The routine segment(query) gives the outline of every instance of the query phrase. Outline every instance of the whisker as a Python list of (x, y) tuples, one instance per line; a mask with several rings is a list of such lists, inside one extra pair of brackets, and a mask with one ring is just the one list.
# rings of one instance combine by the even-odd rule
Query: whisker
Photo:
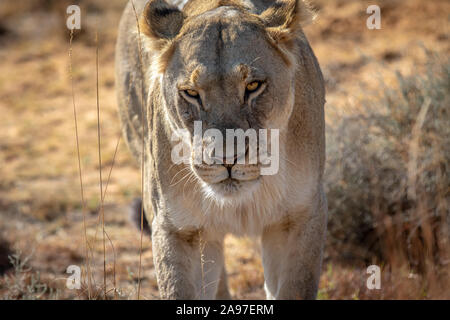
[(173, 181), (180, 173), (185, 172), (185, 171), (191, 169), (188, 167), (184, 167), (186, 168), (183, 168), (172, 177), (170, 184), (171, 187), (173, 182)]
[(287, 162), (288, 162), (294, 166), (299, 170), (301, 170), (296, 163), (292, 161), (287, 158), (282, 157), (284, 156), (279, 155), (279, 156), (281, 159), (286, 161)]
[(183, 187), (183, 198), (185, 198), (185, 188), (187, 183), (191, 181), (191, 179), (194, 179), (194, 181), (196, 177), (194, 173), (191, 171), (189, 179), (186, 181)]
[(174, 184), (172, 185), (169, 186), (172, 187), (173, 187), (177, 185), (181, 182), (187, 177), (188, 177), (193, 173), (189, 172), (187, 173), (178, 181)]

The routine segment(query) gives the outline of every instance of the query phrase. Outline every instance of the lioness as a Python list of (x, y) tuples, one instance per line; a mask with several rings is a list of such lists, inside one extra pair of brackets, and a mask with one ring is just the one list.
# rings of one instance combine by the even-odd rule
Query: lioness
[[(268, 299), (315, 299), (318, 288), (327, 217), (327, 206), (322, 184), (325, 145), (324, 130), (324, 109), (325, 97), (324, 82), (318, 63), (301, 27), (311, 20), (312, 12), (303, 0), (190, 0), (181, 10), (163, 0), (134, 0), (134, 6), (129, 2), (120, 23), (116, 59), (116, 80), (120, 115), (125, 138), (135, 158), (140, 162), (144, 159), (144, 193), (143, 206), (148, 218), (153, 217), (151, 228), (154, 262), (160, 295), (164, 299), (229, 299), (223, 252), (223, 239), (226, 234), (261, 236), (266, 295)], [(213, 127), (224, 133), (226, 129), (279, 129), (279, 171), (272, 175), (260, 175), (261, 164), (195, 163), (193, 153), (189, 164), (173, 162), (171, 156), (179, 129), (187, 129), (192, 138), (194, 121), (201, 121), (203, 131)], [(185, 141), (192, 152), (192, 139)]]

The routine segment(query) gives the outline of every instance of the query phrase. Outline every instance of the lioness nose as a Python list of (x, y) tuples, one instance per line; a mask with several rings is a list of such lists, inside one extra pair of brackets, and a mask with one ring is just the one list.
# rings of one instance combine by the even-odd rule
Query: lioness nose
[(232, 164), (228, 164), (225, 162), (225, 158), (224, 160), (224, 164), (223, 165), (227, 170), (230, 177), (231, 177), (231, 175), (232, 167), (233, 167), (235, 162)]
[[(238, 164), (245, 164), (247, 156), (249, 152), (249, 143), (246, 141), (244, 145), (235, 145), (233, 150), (226, 150), (226, 144), (222, 144), (220, 147), (221, 149), (214, 148), (210, 148), (211, 140), (207, 140), (205, 145), (208, 146), (205, 154), (208, 160), (216, 163), (217, 164), (221, 164), (230, 169), (234, 164), (240, 163)], [(240, 146), (244, 147), (241, 150)], [(218, 151), (219, 150), (222, 152), (218, 153)]]

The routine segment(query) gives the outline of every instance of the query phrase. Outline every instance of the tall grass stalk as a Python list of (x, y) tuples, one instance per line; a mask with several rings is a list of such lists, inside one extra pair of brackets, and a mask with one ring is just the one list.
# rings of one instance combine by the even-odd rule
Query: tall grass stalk
[(90, 267), (89, 248), (89, 244), (87, 236), (86, 215), (86, 205), (84, 195), (84, 190), (82, 174), (82, 170), (80, 153), (79, 138), (78, 130), (77, 111), (75, 101), (74, 85), (73, 70), (73, 48), (74, 30), (72, 29), (70, 33), (69, 48), (69, 72), (71, 83), (71, 91), (73, 110), (75, 130), (76, 144), (80, 187), (81, 200), (82, 204), (83, 227), (85, 244), (85, 265), (87, 273), (88, 285), (88, 298), (91, 299), (92, 287), (91, 278), (92, 280), (92, 275)]
[[(140, 300), (141, 282), (142, 256), (143, 237), (144, 213), (144, 167), (145, 153), (144, 155), (145, 147), (145, 117), (143, 101), (144, 91), (144, 83), (141, 83), (141, 93), (140, 97), (141, 113), (142, 139), (141, 162), (141, 198), (142, 202), (140, 216), (140, 240), (139, 259), (138, 280), (138, 284), (137, 299)], [(143, 68), (142, 48), (141, 37), (141, 31), (140, 29), (139, 20), (133, 0), (131, 2), (135, 16), (138, 34), (138, 43), (139, 57), (141, 77), (141, 81), (143, 81), (144, 76), (142, 68)]]

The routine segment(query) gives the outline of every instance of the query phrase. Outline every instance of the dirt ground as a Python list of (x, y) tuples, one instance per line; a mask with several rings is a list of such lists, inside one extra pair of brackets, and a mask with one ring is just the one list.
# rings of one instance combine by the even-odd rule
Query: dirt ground
[[(45, 0), (23, 1), (1, 0), (0, 9), (0, 297), (8, 294), (12, 282), (19, 281), (6, 257), (19, 251), (23, 257), (30, 256), (28, 273), (39, 274), (41, 282), (51, 288), (42, 296), (69, 299), (87, 297), (86, 290), (70, 290), (66, 288), (66, 268), (70, 265), (84, 266), (84, 237), (70, 78), (69, 73), (69, 35), (65, 25), (65, 9), (70, 2)], [(304, 29), (321, 65), (327, 84), (327, 122), (332, 123), (337, 115), (357, 109), (356, 99), (381, 78), (388, 85), (396, 69), (408, 75), (425, 64), (424, 46), (446, 56), (450, 51), (449, 27), (450, 2), (445, 0), (372, 1), (346, 0), (318, 0), (313, 2), (319, 13), (317, 21)], [(114, 86), (114, 56), (117, 25), (126, 0), (92, 1), (77, 1), (82, 9), (82, 29), (74, 38), (72, 60), (84, 189), (87, 206), (87, 235), (92, 244), (92, 271), (97, 287), (103, 284), (103, 244), (98, 223), (99, 192), (95, 60), (95, 34), (98, 29), (99, 45), (99, 95), (101, 111), (101, 144), (103, 181), (106, 185), (120, 133)], [(140, 172), (121, 139), (105, 198), (104, 210), (106, 230), (110, 240), (106, 241), (107, 286), (110, 297), (114, 297), (113, 288), (117, 288), (116, 299), (135, 299), (137, 290), (140, 236), (128, 221), (128, 207), (131, 201), (140, 194)], [(320, 299), (349, 299), (424, 298), (421, 288), (405, 283), (414, 282), (414, 277), (407, 270), (395, 279), (388, 278), (382, 290), (369, 291), (364, 284), (367, 277), (365, 267), (358, 263), (349, 266), (330, 259), (326, 255), (319, 293)], [(226, 242), (226, 262), (233, 299), (264, 299), (263, 275), (257, 239), (237, 238), (230, 236)], [(154, 299), (158, 297), (150, 240), (145, 236), (143, 242), (141, 289), (143, 299)], [(366, 26), (366, 9), (372, 3), (381, 7), (381, 30), (369, 30)], [(401, 290), (404, 285), (415, 290)]]

